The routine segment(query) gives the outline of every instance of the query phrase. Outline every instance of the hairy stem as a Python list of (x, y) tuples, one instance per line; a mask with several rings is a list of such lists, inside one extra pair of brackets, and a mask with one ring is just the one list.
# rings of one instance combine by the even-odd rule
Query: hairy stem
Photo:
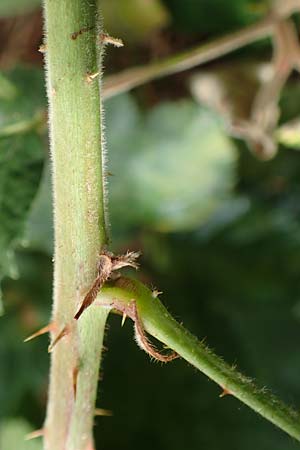
[(94, 315), (92, 306), (79, 324), (73, 318), (77, 308), (95, 276), (97, 257), (107, 241), (104, 200), (103, 161), (103, 142), (101, 124), (100, 85), (99, 76), (90, 76), (101, 72), (101, 43), (99, 37), (101, 30), (97, 0), (44, 0), (46, 39), (46, 58), (47, 82), (54, 202), (55, 247), (53, 321), (56, 333), (52, 333), (52, 340), (67, 326), (65, 335), (52, 351), (49, 394), (45, 429), (45, 450), (86, 450), (92, 441), (91, 433), (95, 404), (96, 390), (104, 329), (107, 312), (103, 310)]
[(277, 16), (271, 15), (267, 18), (259, 22), (208, 43), (201, 44), (192, 49), (183, 52), (160, 61), (148, 64), (143, 66), (127, 69), (117, 74), (109, 76), (104, 80), (104, 98), (109, 98), (132, 89), (152, 80), (177, 73), (207, 63), (261, 39), (272, 35), (274, 31), (274, 27), (279, 17), (283, 18), (289, 16), (296, 11), (300, 11), (300, 4), (299, 0), (288, 1), (284, 1), (284, 7), (273, 8)]
[(300, 414), (282, 403), (267, 391), (256, 387), (253, 381), (239, 373), (236, 369), (225, 362), (190, 333), (171, 316), (159, 300), (153, 295), (151, 291), (138, 281), (122, 277), (115, 282), (105, 285), (97, 297), (96, 304), (117, 309), (114, 305), (124, 304), (119, 310), (129, 309), (133, 299), (136, 303), (137, 312), (144, 328), (147, 332), (156, 338), (217, 383), (225, 393), (234, 396), (271, 422), (293, 437), (300, 441)]

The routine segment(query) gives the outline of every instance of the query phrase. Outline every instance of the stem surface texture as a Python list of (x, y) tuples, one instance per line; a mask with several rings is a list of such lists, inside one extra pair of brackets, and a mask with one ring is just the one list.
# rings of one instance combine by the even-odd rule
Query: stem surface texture
[(78, 324), (73, 318), (77, 308), (95, 276), (98, 255), (107, 242), (105, 218), (103, 170), (103, 145), (101, 121), (100, 82), (101, 66), (101, 44), (100, 40), (101, 24), (96, 0), (44, 0), (47, 83), (54, 205), (55, 245), (53, 323), (52, 341), (65, 328), (65, 335), (54, 347), (51, 359), (50, 384), (45, 430), (45, 450), (85, 450), (92, 447), (92, 432), (96, 393), (102, 343), (107, 311), (91, 308)]

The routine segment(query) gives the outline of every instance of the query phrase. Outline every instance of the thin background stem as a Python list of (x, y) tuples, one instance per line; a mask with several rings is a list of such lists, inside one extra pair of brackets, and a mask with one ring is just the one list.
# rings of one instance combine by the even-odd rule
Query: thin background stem
[(147, 82), (186, 70), (203, 64), (209, 62), (245, 46), (272, 35), (274, 31), (274, 21), (278, 20), (278, 17), (283, 18), (289, 16), (296, 11), (300, 10), (300, 0), (294, 0), (290, 1), (286, 0), (283, 8), (282, 3), (275, 10), (276, 15), (272, 14), (267, 18), (250, 26), (215, 40), (209, 43), (201, 44), (193, 49), (183, 52), (160, 61), (141, 66), (131, 68), (117, 74), (106, 77), (104, 81), (104, 99), (109, 98), (137, 87)]

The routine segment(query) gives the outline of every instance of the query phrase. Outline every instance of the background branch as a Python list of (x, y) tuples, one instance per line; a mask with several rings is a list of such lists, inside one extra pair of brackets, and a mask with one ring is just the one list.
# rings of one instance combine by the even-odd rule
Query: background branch
[(215, 40), (210, 43), (201, 44), (193, 49), (183, 52), (160, 61), (143, 66), (127, 69), (120, 73), (105, 78), (104, 83), (104, 98), (109, 98), (132, 89), (152, 80), (180, 72), (211, 61), (234, 51), (242, 47), (272, 35), (274, 31), (274, 25), (279, 18), (289, 17), (291, 14), (300, 9), (300, 0), (296, 0), (291, 2), (285, 3), (284, 7), (280, 8), (281, 3), (274, 7), (273, 12), (265, 19), (255, 24), (221, 38)]

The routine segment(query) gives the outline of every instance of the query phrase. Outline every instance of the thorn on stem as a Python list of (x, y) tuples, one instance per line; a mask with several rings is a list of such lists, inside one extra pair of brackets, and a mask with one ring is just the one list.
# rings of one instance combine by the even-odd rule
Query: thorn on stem
[(123, 47), (124, 45), (123, 41), (121, 39), (117, 38), (115, 38), (106, 33), (101, 33), (99, 36), (100, 40), (104, 45), (107, 44), (111, 44), (116, 47)]
[(122, 316), (121, 327), (123, 327), (127, 317), (127, 314), (124, 312)]
[(51, 353), (53, 349), (60, 340), (64, 337), (70, 333), (70, 327), (67, 325), (65, 325), (60, 332), (49, 346), (48, 348), (48, 352)]
[(219, 398), (222, 398), (228, 395), (232, 395), (232, 394), (228, 389), (224, 388), (221, 389), (223, 389), (220, 395), (219, 394)]
[(155, 288), (152, 292), (153, 299), (154, 298), (156, 298), (160, 295), (164, 293), (156, 289)]
[(40, 336), (49, 332), (50, 332), (54, 331), (56, 327), (54, 322), (52, 322), (50, 323), (44, 327), (40, 329), (28, 337), (23, 341), (25, 343), (30, 341)]
[(124, 255), (120, 255), (116, 256), (109, 252), (103, 252), (99, 257), (98, 263), (97, 265), (98, 273), (94, 281), (89, 290), (85, 296), (79, 309), (75, 315), (74, 319), (78, 320), (83, 312), (94, 302), (100, 290), (106, 281), (112, 276), (113, 272), (127, 266), (137, 269), (138, 267), (137, 259), (141, 254), (137, 252), (128, 252)]
[(46, 53), (47, 49), (47, 45), (45, 44), (41, 44), (38, 49), (39, 52), (43, 54)]
[(24, 439), (26, 441), (27, 441), (40, 437), (44, 436), (44, 433), (46, 431), (42, 428), (40, 429), (39, 429), (27, 434)]
[(134, 323), (135, 337), (137, 343), (141, 349), (156, 360), (163, 362), (169, 362), (179, 357), (177, 353), (172, 351), (171, 353), (167, 354), (162, 354), (151, 344), (146, 335), (142, 322), (139, 317), (137, 310), (136, 301), (132, 300), (131, 302), (126, 304), (116, 299), (109, 302), (110, 303), (100, 302), (101, 306), (108, 306), (116, 311), (120, 312), (124, 315), (128, 316), (132, 319)]
[(113, 412), (110, 410), (105, 409), (101, 408), (96, 408), (95, 411), (95, 416), (113, 416)]
[(86, 80), (88, 84), (91, 84), (94, 80), (94, 79), (98, 77), (100, 72), (99, 71), (94, 73), (89, 73), (89, 71), (86, 75)]

